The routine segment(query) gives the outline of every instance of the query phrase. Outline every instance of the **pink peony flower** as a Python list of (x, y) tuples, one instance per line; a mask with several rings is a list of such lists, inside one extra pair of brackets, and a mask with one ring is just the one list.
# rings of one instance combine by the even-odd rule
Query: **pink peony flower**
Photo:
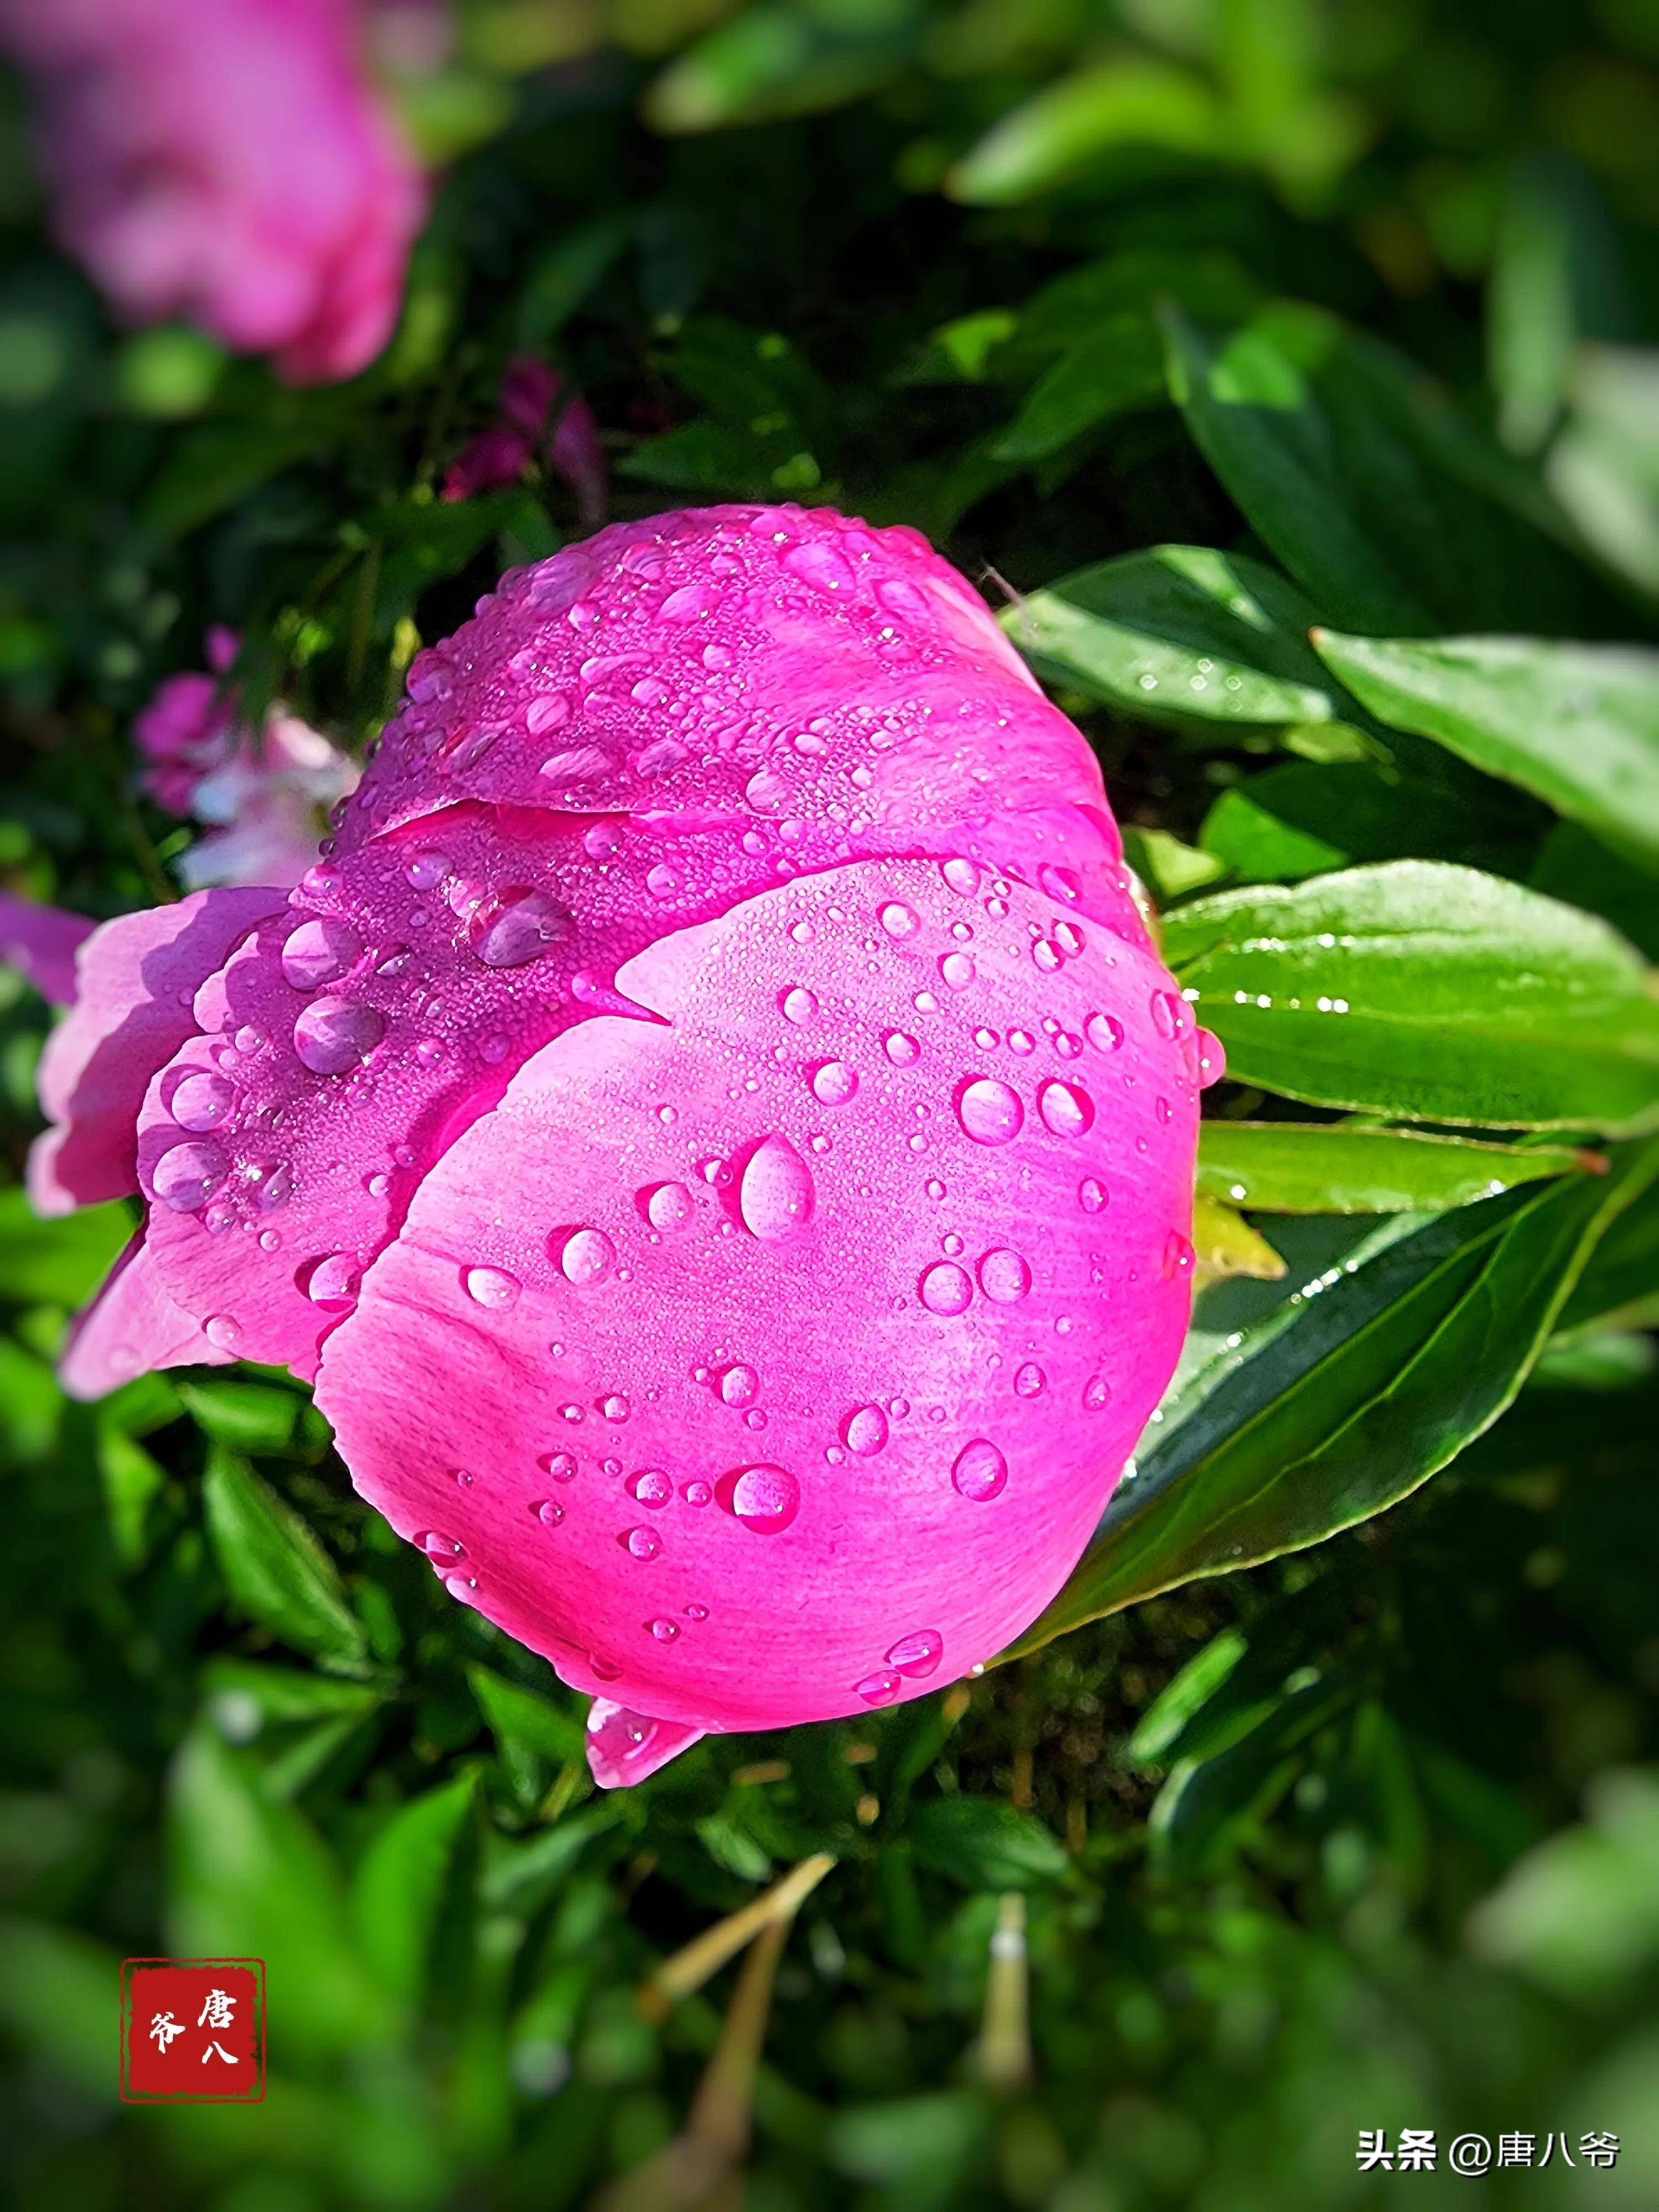
[(547, 436), (548, 422), (564, 382), (556, 370), (534, 356), (517, 356), (507, 365), (497, 392), (501, 421), (476, 435), (449, 470), (440, 495), (450, 502), (513, 484), (541, 444), (548, 466), (572, 487), (580, 516), (590, 527), (604, 519), (608, 502), (608, 471), (596, 419), (586, 400), (577, 393), (568, 398)]
[(219, 890), (104, 927), (82, 953), (83, 1000), (50, 1041), (33, 1187), (49, 1209), (139, 1185), (148, 1228), (82, 1323), (64, 1364), (70, 1388), (93, 1395), (143, 1367), (246, 1356), (313, 1376), (357, 1487), (471, 1604), (592, 1694), (591, 1758), (601, 1783), (635, 1781), (697, 1735), (846, 1715), (916, 1696), (986, 1662), (1039, 1611), (1073, 1564), (1173, 1366), (1187, 1320), (1198, 1087), (1219, 1067), (1134, 911), (1096, 763), (1078, 732), (1042, 696), (975, 594), (913, 533), (793, 508), (721, 507), (620, 526), (503, 581), (453, 640), (423, 653), (338, 836), (292, 894)]
[(134, 720), (134, 738), (146, 763), (139, 781), (168, 811), (212, 825), (212, 833), (189, 847), (177, 866), (189, 889), (220, 884), (293, 885), (313, 861), (324, 818), (334, 805), (355, 789), (360, 770), (320, 733), (277, 704), (268, 711), (262, 732), (256, 732), (239, 718), (237, 697), (220, 680), (234, 659), (239, 641), (232, 632), (216, 628), (208, 637), (208, 657), (215, 674), (183, 673), (166, 679)]
[(76, 996), (76, 961), (80, 948), (95, 927), (85, 918), (0, 891), (0, 961), (18, 969), (50, 1004), (70, 1005)]
[(58, 233), (131, 322), (188, 315), (239, 351), (276, 350), (280, 372), (296, 382), (354, 375), (381, 350), (396, 319), (408, 249), (424, 215), (425, 188), (412, 159), (378, 105), (357, 62), (357, 0), (0, 0), (0, 41), (40, 83), (44, 161), (57, 194)]

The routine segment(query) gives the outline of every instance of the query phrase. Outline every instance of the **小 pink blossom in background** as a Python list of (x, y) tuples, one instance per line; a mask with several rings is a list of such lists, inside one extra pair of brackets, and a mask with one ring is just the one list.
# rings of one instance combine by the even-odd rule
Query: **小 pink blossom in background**
[(354, 1480), (445, 1584), (592, 1697), (590, 1756), (601, 1783), (636, 1781), (700, 1734), (836, 1717), (920, 1695), (986, 1662), (1037, 1613), (1073, 1565), (1173, 1367), (1188, 1317), (1198, 1094), (1220, 1062), (1151, 945), (1129, 894), (1097, 765), (1079, 732), (1043, 696), (973, 590), (917, 537), (820, 511), (735, 506), (629, 522), (502, 580), (456, 636), (425, 653), (337, 834), (295, 890), (221, 890), (105, 926), (82, 951), (82, 1000), (49, 1042), (33, 1190), (49, 1209), (137, 1187), (148, 1221), (65, 1356), (69, 1387), (93, 1396), (149, 1366), (249, 1357), (312, 1377)]
[(447, 472), (440, 495), (452, 502), (513, 484), (528, 463), (539, 454), (549, 468), (571, 487), (581, 521), (591, 527), (605, 519), (608, 494), (608, 468), (596, 418), (587, 401), (579, 392), (569, 395), (554, 414), (565, 382), (556, 369), (533, 356), (520, 356), (507, 363), (496, 395), (501, 419), (474, 436)]
[(236, 351), (274, 352), (280, 374), (297, 383), (343, 378), (363, 369), (383, 348), (396, 320), (409, 249), (424, 216), (427, 192), (418, 167), (377, 99), (363, 68), (364, 10), (357, 0), (0, 0), (0, 43), (37, 86), (40, 147), (61, 242), (83, 263), (125, 319), (142, 324), (176, 316), (195, 320)]

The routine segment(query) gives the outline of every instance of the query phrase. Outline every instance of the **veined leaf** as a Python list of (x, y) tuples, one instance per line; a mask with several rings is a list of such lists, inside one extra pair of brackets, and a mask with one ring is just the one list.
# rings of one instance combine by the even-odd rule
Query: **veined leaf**
[(1352, 703), (1305, 641), (1316, 610), (1295, 586), (1259, 562), (1203, 547), (1164, 544), (1081, 569), (1025, 598), (1000, 617), (1011, 639), (1044, 676), (1080, 687), (1106, 702), (1146, 718), (1167, 714), (1228, 723), (1309, 724), (1341, 718)]
[(1316, 629), (1311, 638), (1322, 658), (1381, 720), (1439, 742), (1475, 767), (1523, 787), (1655, 872), (1659, 872), (1659, 655), (1631, 648), (1601, 647), (1510, 637), (1472, 637), (1417, 641), (1349, 636)]
[(1571, 1337), (1596, 1328), (1650, 1326), (1659, 1322), (1659, 1188), (1651, 1188), (1623, 1212), (1598, 1245), (1560, 1317), (1559, 1334)]
[[(1406, 857), (1445, 860), (1522, 876), (1536, 843), (1538, 824), (1528, 801), (1444, 763), (1459, 779), (1455, 782), (1355, 760), (1320, 763), (1304, 759), (1270, 768), (1222, 792), (1199, 830), (1199, 844), (1242, 883), (1293, 882), (1340, 868)], [(1337, 725), (1313, 725), (1315, 731), (1328, 731)]]
[[(1227, 1285), (1213, 1294), (1172, 1390), (1146, 1434), (1137, 1470), (1120, 1485), (1090, 1547), (1058, 1597), (1006, 1656), (1021, 1656), (1073, 1627), (1198, 1577), (1219, 1574), (1310, 1545), (1387, 1509), (1446, 1464), (1510, 1403), (1550, 1333), (1601, 1234), (1659, 1176), (1659, 1143), (1626, 1148), (1607, 1176), (1510, 1193), (1428, 1221), (1404, 1215), (1374, 1231), (1291, 1296), (1267, 1304), (1262, 1285)], [(1257, 1318), (1218, 1335), (1229, 1304)]]
[(1181, 978), (1196, 1016), (1221, 1036), (1233, 1075), (1295, 1099), (1408, 1118), (1486, 1127), (1582, 1127), (1632, 1133), (1659, 1121), (1659, 1012), (1641, 957), (1604, 922), (1513, 884), (1452, 865), (1403, 860), (1318, 877), (1289, 890), (1256, 889), (1218, 894), (1176, 909), (1164, 918), (1164, 957)]
[(1522, 1147), (1374, 1126), (1207, 1121), (1200, 1127), (1198, 1192), (1255, 1211), (1292, 1213), (1352, 1214), (1436, 1212), (1465, 1206), (1523, 1183), (1571, 1173), (1587, 1165), (1583, 1154), (1565, 1146)]
[(1601, 630), (1612, 617), (1599, 582), (1546, 531), (1571, 536), (1565, 521), (1526, 473), (1462, 419), (1423, 374), (1379, 342), (1348, 328), (1322, 309), (1280, 301), (1229, 332), (1202, 331), (1172, 307), (1164, 311), (1170, 389), (1200, 450), (1263, 541), (1341, 627), (1386, 634), (1431, 633), (1443, 628)]
[(287, 1642), (343, 1672), (360, 1672), (368, 1665), (367, 1643), (363, 1629), (350, 1609), (333, 1563), (297, 1514), (250, 1468), (223, 1450), (214, 1450), (204, 1480), (206, 1516), (215, 1550), (234, 1598), (244, 1611)]

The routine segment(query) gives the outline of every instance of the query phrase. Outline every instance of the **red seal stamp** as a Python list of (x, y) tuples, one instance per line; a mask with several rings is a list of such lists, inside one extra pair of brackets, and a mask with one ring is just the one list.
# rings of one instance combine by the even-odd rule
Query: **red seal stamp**
[(257, 2102), (264, 2100), (265, 2079), (264, 1964), (258, 1959), (135, 1959), (124, 1961), (121, 1972), (121, 2099), (126, 2102)]

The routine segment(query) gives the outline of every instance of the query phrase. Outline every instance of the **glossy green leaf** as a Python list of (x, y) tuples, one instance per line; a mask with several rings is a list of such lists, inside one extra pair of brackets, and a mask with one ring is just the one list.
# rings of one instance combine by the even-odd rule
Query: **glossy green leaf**
[(1260, 724), (1314, 723), (1340, 718), (1350, 702), (1305, 641), (1316, 610), (1296, 588), (1260, 562), (1203, 547), (1164, 544), (1084, 568), (1024, 598), (1000, 617), (1005, 630), (1041, 673), (1145, 718), (1167, 714), (1206, 720)]
[(347, 1906), (362, 1954), (389, 1997), (404, 2008), (416, 2007), (424, 1987), (434, 1934), (475, 1790), (474, 1776), (464, 1773), (402, 1806), (380, 1830), (357, 1867), (350, 1886)]
[(583, 1761), (586, 1736), (581, 1722), (573, 1712), (563, 1711), (534, 1692), (508, 1680), (477, 1663), (468, 1668), (467, 1679), (517, 1794), (523, 1802), (532, 1802), (545, 1787), (547, 1769)]
[(1048, 457), (1112, 415), (1132, 408), (1163, 403), (1165, 398), (1161, 338), (1147, 314), (1132, 311), (1111, 316), (1085, 340), (1062, 355), (1038, 380), (1024, 401), (1014, 421), (991, 448), (995, 459), (1029, 462)]
[(1523, 874), (1536, 841), (1531, 805), (1490, 785), (1473, 793), (1450, 781), (1356, 761), (1320, 763), (1299, 760), (1267, 769), (1222, 792), (1200, 828), (1199, 843), (1242, 883), (1293, 882), (1346, 866), (1407, 857), (1450, 860), (1504, 873)]
[(258, 1957), (264, 1960), (284, 2044), (314, 2057), (358, 2051), (386, 2027), (386, 2008), (367, 1974), (345, 1911), (339, 1869), (331, 1850), (301, 1814), (264, 1795), (252, 1758), (229, 1749), (209, 1728), (197, 1728), (185, 1741), (173, 1763), (167, 1803), (167, 1840), (172, 1882), (167, 1947), (176, 1956)]
[(1126, 1747), (1126, 1758), (1137, 1767), (1156, 1767), (1164, 1764), (1164, 1755), (1178, 1742), (1195, 1717), (1234, 1672), (1247, 1651), (1246, 1638), (1238, 1628), (1224, 1629), (1183, 1666), (1141, 1717)]
[(119, 1201), (85, 1208), (61, 1218), (42, 1219), (33, 1212), (22, 1186), (0, 1189), (0, 1249), (5, 1255), (0, 1296), (15, 1304), (44, 1303), (76, 1307), (89, 1299), (133, 1233), (134, 1222), (130, 1207)]
[(1381, 720), (1439, 742), (1480, 769), (1518, 785), (1656, 872), (1659, 872), (1659, 655), (1631, 648), (1598, 647), (1512, 637), (1445, 638), (1419, 641), (1349, 636), (1316, 629), (1312, 640), (1322, 659)]
[(1340, 1676), (1312, 1681), (1272, 1702), (1249, 1731), (1206, 1758), (1184, 1760), (1174, 1769), (1152, 1808), (1148, 1825), (1153, 1863), (1166, 1874), (1186, 1875), (1216, 1866), (1234, 1843), (1270, 1810), (1294, 1776), (1302, 1750), (1317, 1732), (1349, 1712), (1358, 1694), (1355, 1684)]
[(1648, 1190), (1621, 1214), (1599, 1243), (1560, 1317), (1559, 1334), (1568, 1336), (1595, 1328), (1652, 1326), (1659, 1322), (1659, 1188)]
[(180, 1400), (204, 1433), (233, 1450), (255, 1455), (279, 1453), (291, 1444), (303, 1402), (291, 1389), (229, 1377), (216, 1376), (179, 1384)]
[(1509, 882), (1446, 864), (1402, 861), (1319, 877), (1290, 890), (1252, 889), (1201, 898), (1165, 916), (1164, 949), (1200, 1021), (1221, 1036), (1233, 1076), (1293, 1098), (1406, 1118), (1488, 1127), (1585, 1127), (1618, 1133), (1659, 1121), (1659, 1012), (1639, 955), (1601, 921)]
[(1216, 1121), (1200, 1124), (1197, 1188), (1200, 1194), (1226, 1200), (1250, 1210), (1292, 1213), (1364, 1214), (1441, 1211), (1464, 1206), (1526, 1182), (1575, 1172), (1586, 1165), (1583, 1154), (1565, 1146), (1516, 1146), (1365, 1125)]
[(1113, 61), (1062, 77), (1002, 117), (951, 169), (945, 183), (951, 198), (973, 205), (1006, 205), (1030, 198), (1064, 180), (1101, 155), (1121, 146), (1153, 146), (1194, 154), (1220, 151), (1224, 137), (1223, 115), (1216, 96), (1198, 76), (1152, 58)]
[(905, 1831), (917, 1863), (969, 1888), (996, 1890), (1028, 1887), (1056, 1881), (1066, 1873), (1068, 1863), (1063, 1846), (1048, 1826), (1003, 1801), (966, 1796), (933, 1797), (913, 1806)]
[(224, 1450), (214, 1450), (203, 1483), (207, 1523), (219, 1563), (238, 1607), (285, 1641), (343, 1672), (361, 1671), (368, 1662), (364, 1630), (349, 1608), (335, 1566), (299, 1515), (250, 1468)]
[(1605, 627), (1611, 616), (1601, 589), (1545, 530), (1566, 527), (1528, 476), (1466, 422), (1423, 374), (1376, 340), (1351, 330), (1322, 308), (1278, 301), (1230, 332), (1203, 331), (1173, 307), (1164, 313), (1170, 390), (1200, 448), (1255, 530), (1334, 621), (1346, 629), (1398, 634), (1458, 629), (1567, 630)]
[(1066, 1630), (1164, 1590), (1309, 1546), (1386, 1510), (1447, 1463), (1510, 1404), (1552, 1331), (1586, 1259), (1606, 1229), (1659, 1175), (1659, 1143), (1625, 1150), (1607, 1174), (1510, 1193), (1427, 1221), (1400, 1216), (1346, 1249), (1333, 1238), (1328, 1265), (1276, 1300), (1262, 1285), (1226, 1285), (1212, 1294), (1194, 1328), (1174, 1386), (1145, 1436), (1135, 1473), (1121, 1482), (1089, 1548), (1055, 1601), (1006, 1656), (1034, 1650)]

